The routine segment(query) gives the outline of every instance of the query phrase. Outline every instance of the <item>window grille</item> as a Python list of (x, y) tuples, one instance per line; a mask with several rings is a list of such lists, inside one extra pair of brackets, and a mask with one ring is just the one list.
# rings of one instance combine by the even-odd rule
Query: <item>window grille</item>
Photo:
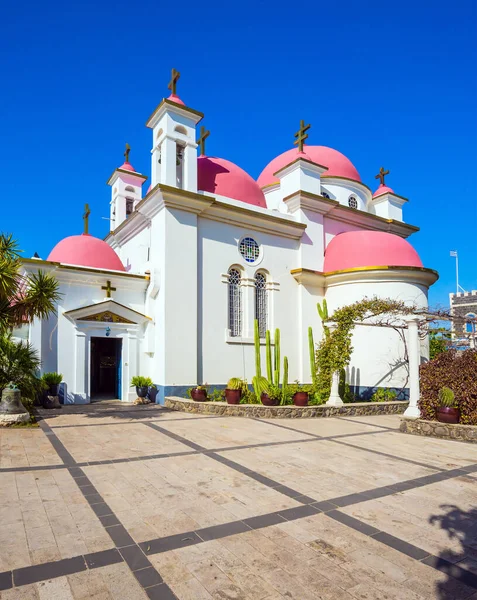
[(358, 208), (358, 203), (356, 198), (352, 196), (351, 196), (348, 201), (348, 204), (351, 208), (356, 209)]
[(134, 200), (129, 198), (126, 198), (126, 217), (129, 217), (133, 212)]
[(247, 263), (252, 263), (256, 262), (259, 257), (260, 253), (260, 249), (258, 244), (252, 237), (246, 237), (241, 240), (239, 247), (239, 251), (241, 255)]
[(241, 336), (242, 330), (242, 312), (241, 289), (241, 275), (239, 270), (231, 268), (228, 273), (229, 277), (228, 284), (228, 299), (229, 331), (231, 337), (237, 337)]
[(266, 275), (262, 273), (257, 273), (255, 276), (255, 317), (258, 321), (258, 326), (260, 338), (265, 338), (267, 327), (267, 282)]

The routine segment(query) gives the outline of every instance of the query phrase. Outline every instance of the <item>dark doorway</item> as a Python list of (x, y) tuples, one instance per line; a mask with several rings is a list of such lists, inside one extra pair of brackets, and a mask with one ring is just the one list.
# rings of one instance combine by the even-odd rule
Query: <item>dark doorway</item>
[(121, 358), (122, 340), (113, 338), (101, 337), (91, 337), (91, 400), (116, 399), (121, 399)]

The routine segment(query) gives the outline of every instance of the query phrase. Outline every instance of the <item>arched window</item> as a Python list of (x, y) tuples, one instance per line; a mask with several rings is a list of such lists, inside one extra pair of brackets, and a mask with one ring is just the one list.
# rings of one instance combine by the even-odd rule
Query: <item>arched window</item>
[(125, 191), (133, 192), (134, 194), (135, 190), (134, 187), (130, 186), (126, 186), (125, 189)]
[(187, 135), (187, 130), (184, 126), (178, 125), (177, 125), (174, 130), (175, 131), (184, 135)]
[(356, 209), (358, 208), (358, 203), (357, 199), (353, 196), (350, 196), (348, 203), (349, 207)]
[(261, 272), (257, 272), (255, 276), (255, 317), (258, 321), (259, 334), (261, 338), (265, 338), (267, 327), (267, 303), (267, 279), (265, 274)]
[(235, 268), (231, 268), (228, 272), (228, 326), (231, 337), (240, 337), (242, 334), (242, 312), (241, 289), (241, 274), (239, 270)]
[(176, 186), (181, 189), (183, 188), (184, 170), (184, 151), (185, 149), (183, 145), (177, 143), (176, 146)]
[[(471, 333), (471, 334), (476, 332), (476, 323), (474, 322), (466, 322), (465, 327), (466, 334), (467, 333)], [(472, 313), (470, 313), (466, 315), (466, 319), (475, 319), (476, 315)]]
[(134, 199), (130, 198), (126, 198), (126, 218), (127, 218), (133, 213), (134, 207)]

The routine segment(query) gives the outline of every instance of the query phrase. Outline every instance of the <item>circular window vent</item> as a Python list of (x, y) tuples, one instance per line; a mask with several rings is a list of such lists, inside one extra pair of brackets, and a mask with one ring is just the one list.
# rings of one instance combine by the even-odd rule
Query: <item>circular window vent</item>
[(260, 255), (260, 248), (257, 242), (253, 238), (249, 237), (245, 237), (240, 241), (239, 248), (239, 252), (246, 262), (251, 263), (255, 263), (258, 259)]

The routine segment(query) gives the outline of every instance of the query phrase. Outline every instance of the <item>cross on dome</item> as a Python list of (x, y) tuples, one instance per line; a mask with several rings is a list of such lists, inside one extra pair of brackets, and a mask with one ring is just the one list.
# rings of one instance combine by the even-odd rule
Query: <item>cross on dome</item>
[(176, 92), (177, 82), (179, 80), (180, 76), (180, 72), (177, 71), (173, 68), (171, 72), (171, 80), (168, 85), (168, 89), (171, 91), (171, 95), (176, 96)]
[(125, 163), (129, 163), (129, 156), (131, 148), (130, 147), (128, 143), (127, 144), (126, 142), (124, 155), (125, 159)]
[(390, 172), (389, 170), (385, 170), (383, 169), (385, 168), (381, 167), (378, 174), (375, 177), (375, 179), (379, 179), (380, 181), (380, 185), (383, 186), (385, 185), (385, 176), (390, 174)]
[(205, 141), (210, 134), (210, 130), (206, 130), (204, 126), (201, 126), (200, 135), (197, 141), (197, 145), (198, 143), (200, 147), (200, 156), (204, 156), (205, 154)]
[(86, 203), (85, 205), (83, 217), (84, 223), (84, 234), (88, 235), (89, 223), (89, 217), (90, 213), (89, 204)]
[(294, 145), (297, 145), (300, 153), (302, 153), (305, 140), (308, 138), (308, 134), (306, 133), (312, 126), (309, 124), (305, 126), (304, 120), (300, 120), (300, 127), (299, 131), (294, 134), (295, 139)]

